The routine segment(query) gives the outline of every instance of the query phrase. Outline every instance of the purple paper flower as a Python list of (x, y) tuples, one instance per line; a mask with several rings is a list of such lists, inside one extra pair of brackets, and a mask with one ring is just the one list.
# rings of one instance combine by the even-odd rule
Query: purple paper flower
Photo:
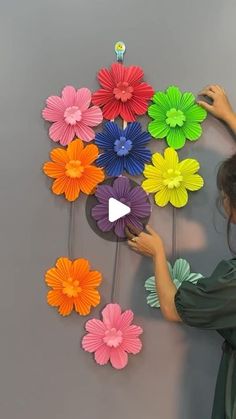
[[(92, 208), (92, 216), (97, 222), (97, 224), (101, 231), (106, 232), (111, 231), (113, 228), (115, 233), (119, 238), (123, 238), (126, 236), (125, 231), (125, 226), (132, 226), (141, 231), (143, 230), (143, 219), (150, 216), (151, 210), (151, 206), (147, 193), (139, 186), (133, 186), (130, 180), (125, 177), (120, 177), (114, 180), (113, 185), (102, 185), (98, 186), (95, 195), (99, 203)], [(113, 198), (130, 207), (130, 213), (113, 222), (109, 222), (109, 216), (108, 212), (109, 206), (109, 198)]]

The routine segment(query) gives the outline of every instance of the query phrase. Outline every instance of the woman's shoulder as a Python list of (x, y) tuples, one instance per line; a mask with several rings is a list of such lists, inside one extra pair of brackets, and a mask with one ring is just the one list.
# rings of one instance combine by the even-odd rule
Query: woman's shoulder
[[(198, 282), (198, 284), (204, 286), (202, 287), (207, 289), (213, 287), (218, 287), (218, 284), (228, 283), (229, 281), (234, 280), (236, 279), (236, 258), (232, 258), (227, 260), (225, 259), (219, 261), (210, 275), (211, 276), (201, 278)], [(207, 281), (205, 280), (208, 279)]]
[(229, 259), (224, 259), (218, 263), (214, 271), (213, 270), (213, 275), (220, 276), (226, 276), (233, 273), (236, 277), (236, 257)]
[(223, 260), (222, 263), (224, 263), (226, 267), (233, 269), (236, 269), (236, 257), (226, 260)]
[(216, 267), (216, 268), (220, 267), (228, 269), (236, 267), (236, 257), (228, 259), (224, 259), (220, 261), (219, 261)]

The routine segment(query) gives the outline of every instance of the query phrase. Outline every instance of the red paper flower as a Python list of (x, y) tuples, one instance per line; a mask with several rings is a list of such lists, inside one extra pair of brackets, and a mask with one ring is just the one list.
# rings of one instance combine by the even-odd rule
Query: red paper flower
[(142, 79), (144, 74), (142, 68), (137, 66), (132, 66), (126, 67), (119, 63), (113, 63), (110, 70), (106, 68), (101, 69), (98, 74), (98, 79), (102, 87), (102, 88), (93, 94), (92, 99), (93, 104), (103, 107), (103, 115), (105, 119), (112, 120), (119, 116), (128, 122), (135, 121), (135, 115), (142, 115), (147, 111), (148, 101), (152, 98), (154, 91), (151, 86), (143, 82)]

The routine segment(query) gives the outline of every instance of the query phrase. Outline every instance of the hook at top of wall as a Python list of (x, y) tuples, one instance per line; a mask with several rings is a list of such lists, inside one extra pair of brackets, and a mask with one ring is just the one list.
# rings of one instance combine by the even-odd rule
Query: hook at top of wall
[(125, 43), (122, 41), (118, 41), (117, 43), (116, 41), (115, 48), (115, 52), (117, 57), (117, 61), (121, 63), (123, 63), (124, 59), (124, 56), (126, 49)]

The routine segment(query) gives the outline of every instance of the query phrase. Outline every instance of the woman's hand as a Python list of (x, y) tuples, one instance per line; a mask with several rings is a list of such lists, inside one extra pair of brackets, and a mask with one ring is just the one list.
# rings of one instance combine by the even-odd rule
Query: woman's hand
[(145, 227), (148, 233), (136, 231), (136, 236), (134, 233), (134, 228), (130, 226), (129, 229), (126, 229), (126, 233), (129, 239), (128, 243), (131, 248), (139, 253), (153, 257), (157, 291), (159, 297), (161, 310), (165, 318), (170, 321), (181, 322), (181, 320), (177, 312), (175, 305), (175, 296), (177, 291), (176, 287), (171, 278), (166, 258), (163, 242), (160, 236), (149, 226)]
[(217, 85), (209, 85), (200, 92), (199, 95), (207, 97), (212, 100), (212, 105), (204, 101), (200, 100), (197, 101), (198, 104), (208, 111), (214, 116), (222, 120), (228, 124), (232, 129), (232, 123), (236, 124), (236, 115), (233, 111), (232, 107), (225, 91), (221, 86)]
[(136, 251), (139, 253), (155, 258), (155, 257), (159, 252), (163, 252), (164, 251), (164, 247), (163, 242), (160, 236), (148, 225), (147, 224), (146, 229), (148, 233), (144, 232), (139, 233), (132, 227), (127, 228), (126, 231), (127, 237), (129, 238), (128, 243), (132, 250)]

